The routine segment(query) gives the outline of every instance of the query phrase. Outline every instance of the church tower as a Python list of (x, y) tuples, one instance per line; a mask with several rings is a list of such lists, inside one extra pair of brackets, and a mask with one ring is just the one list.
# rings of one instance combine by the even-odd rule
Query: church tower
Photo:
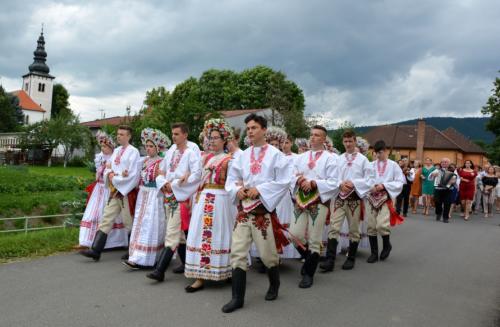
[(46, 63), (47, 54), (45, 50), (45, 42), (43, 32), (43, 26), (37, 42), (37, 47), (34, 53), (34, 62), (29, 67), (29, 73), (23, 75), (23, 85), (22, 89), (29, 95), (34, 102), (42, 107), (46, 112), (44, 116), (45, 119), (50, 119), (51, 115), (51, 111), (53, 88), (53, 80), (56, 78), (49, 74), (50, 70)]

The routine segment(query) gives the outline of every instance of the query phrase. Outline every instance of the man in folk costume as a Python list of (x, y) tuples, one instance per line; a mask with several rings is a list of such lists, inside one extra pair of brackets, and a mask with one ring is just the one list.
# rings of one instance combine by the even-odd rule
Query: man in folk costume
[(231, 250), (232, 282), (232, 300), (222, 307), (222, 312), (229, 313), (243, 306), (246, 287), (247, 255), (252, 242), (255, 242), (263, 262), (266, 267), (270, 284), (265, 299), (269, 301), (277, 299), (280, 282), (278, 267), (279, 263), (279, 249), (289, 243), (276, 216), (275, 209), (282, 198), (288, 192), (293, 172), (290, 163), (278, 149), (266, 143), (267, 120), (259, 115), (251, 114), (244, 119), (247, 126), (247, 134), (252, 144), (231, 164), (226, 182), (226, 190), (234, 203), (238, 205), (239, 210), (233, 231)]
[(111, 190), (108, 202), (104, 210), (102, 221), (97, 232), (91, 248), (80, 252), (80, 254), (98, 261), (105, 246), (108, 235), (112, 229), (117, 217), (121, 216), (124, 225), (129, 235), (132, 227), (132, 216), (135, 210), (136, 188), (138, 184), (140, 167), (139, 166), (140, 155), (138, 150), (129, 143), (132, 135), (132, 130), (129, 126), (123, 125), (118, 127), (117, 134), (117, 142), (121, 145), (113, 151), (110, 161), (107, 163), (103, 178), (106, 184)]
[(322, 126), (316, 125), (311, 129), (310, 136), (311, 150), (299, 155), (295, 162), (295, 173), (297, 177), (294, 194), (295, 202), (295, 217), (292, 221), (290, 233), (299, 240), (294, 243), (297, 249), (306, 260), (301, 272), (303, 276), (299, 288), (308, 288), (312, 286), (315, 272), (319, 261), (324, 227), (329, 211), (330, 200), (336, 193), (338, 186), (336, 161), (332, 154), (323, 149), (323, 145), (328, 131)]
[(162, 251), (157, 261), (155, 270), (146, 276), (149, 278), (162, 282), (164, 279), (165, 272), (169, 265), (175, 251), (178, 247), (178, 253), (182, 263), (184, 266), (186, 251), (186, 235), (189, 227), (190, 207), (191, 198), (197, 189), (201, 178), (201, 167), (200, 156), (192, 149), (187, 145), (188, 130), (187, 125), (183, 123), (177, 123), (172, 125), (172, 137), (173, 141), (176, 145), (175, 151), (168, 151), (166, 156), (162, 162), (159, 175), (156, 179), (157, 186), (161, 188), (165, 195), (165, 214), (167, 218), (167, 224), (165, 240), (165, 247)]
[(156, 184), (156, 178), (159, 173), (162, 160), (162, 154), (170, 144), (170, 139), (160, 131), (155, 129), (147, 128), (141, 131), (141, 140), (146, 152), (147, 156), (141, 159), (141, 168), (139, 188), (134, 219), (129, 248), (129, 259), (123, 262), (128, 268), (135, 269), (148, 268), (153, 266), (158, 255), (164, 246), (165, 224), (164, 201), (164, 196), (160, 189)]
[[(106, 168), (106, 164), (110, 159), (116, 146), (113, 140), (109, 135), (102, 131), (98, 131), (96, 135), (97, 141), (102, 151), (96, 155), (94, 161), (96, 169), (96, 180), (85, 189), (89, 194), (87, 200), (87, 205), (80, 224), (79, 243), (81, 247), (90, 248), (102, 218), (103, 212), (109, 197), (110, 191), (109, 187), (106, 187), (104, 181), (104, 172)], [(105, 249), (109, 248), (124, 247), (128, 245), (127, 232), (124, 227), (120, 217), (118, 217), (114, 224), (112, 229), (108, 235), (105, 247)]]
[(392, 248), (390, 241), (390, 236), (391, 232), (390, 227), (402, 223), (402, 219), (397, 213), (392, 202), (398, 195), (402, 191), (403, 185), (406, 181), (402, 171), (397, 163), (387, 158), (386, 145), (383, 140), (379, 140), (374, 145), (374, 151), (377, 159), (371, 163), (376, 173), (373, 186), (368, 194), (367, 199), (368, 207), (366, 213), (368, 223), (368, 227), (367, 231), (371, 250), (371, 254), (367, 260), (368, 263), (374, 263), (379, 260), (377, 234), (382, 235), (383, 244), (383, 248), (380, 254), (380, 260), (385, 260), (389, 255)]
[(367, 158), (356, 150), (356, 136), (353, 131), (349, 130), (343, 133), (343, 145), (347, 151), (337, 159), (339, 189), (334, 197), (333, 206), (333, 215), (330, 223), (326, 259), (319, 267), (325, 272), (333, 271), (334, 267), (339, 236), (342, 224), (345, 218), (348, 220), (349, 228), (349, 245), (348, 256), (342, 267), (345, 270), (349, 270), (354, 269), (355, 259), (360, 239), (360, 234), (359, 223), (363, 216), (363, 198), (367, 195), (373, 184), (374, 172)]

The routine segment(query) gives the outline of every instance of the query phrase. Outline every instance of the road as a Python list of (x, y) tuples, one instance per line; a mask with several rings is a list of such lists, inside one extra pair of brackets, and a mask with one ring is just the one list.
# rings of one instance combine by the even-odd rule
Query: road
[(472, 221), (466, 222), (457, 217), (448, 224), (437, 222), (432, 218), (418, 215), (408, 217), (405, 223), (394, 230), (392, 238), (393, 250), (388, 261), (369, 264), (365, 262), (369, 254), (368, 250), (359, 251), (354, 271), (339, 270), (344, 258), (339, 257), (335, 272), (328, 274), (317, 274), (313, 288), (305, 290), (298, 288), (300, 262), (288, 260), (281, 268), (282, 280), (279, 298), (273, 302), (263, 301), (268, 284), (266, 276), (253, 271), (249, 273), (245, 308), (230, 314), (223, 314), (219, 308), (230, 299), (231, 291), (229, 284), (210, 284), (201, 292), (187, 295), (183, 288), (188, 282), (184, 277), (168, 272), (165, 283), (156, 284), (145, 278), (145, 272), (129, 271), (119, 263), (122, 252), (105, 252), (100, 262), (95, 263), (75, 253), (64, 254), (33, 260), (0, 265), (0, 326), (46, 326), (50, 327), (133, 326), (332, 326), (500, 326), (500, 220), (498, 215), (489, 219), (473, 216)]

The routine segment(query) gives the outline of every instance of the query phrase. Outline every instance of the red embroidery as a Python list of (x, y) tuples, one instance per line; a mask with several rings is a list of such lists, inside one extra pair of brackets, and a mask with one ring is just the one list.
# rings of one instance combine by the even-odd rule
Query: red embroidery
[(251, 165), (250, 170), (253, 176), (254, 175), (259, 174), (261, 171), (262, 162), (263, 160), (268, 147), (268, 145), (267, 144), (262, 147), (257, 159), (255, 159), (254, 148), (254, 146), (252, 146), (251, 151)]

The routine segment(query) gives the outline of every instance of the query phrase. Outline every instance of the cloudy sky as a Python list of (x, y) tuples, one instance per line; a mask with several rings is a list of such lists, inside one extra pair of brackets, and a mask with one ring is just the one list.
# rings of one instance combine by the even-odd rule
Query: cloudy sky
[(392, 122), (413, 118), (433, 116), (480, 116), (481, 107), (489, 96), (493, 81), (500, 69), (500, 0), (386, 0), (348, 1), (344, 0), (218, 1), (38, 1), (1, 0), (0, 23), (0, 81), (7, 90), (21, 89), (21, 76), (29, 70), (42, 21), (45, 25), (46, 47), (51, 74), (70, 91), (71, 108), (81, 115), (83, 121), (99, 118), (103, 108), (107, 117), (124, 114), (127, 104), (135, 111), (141, 106), (146, 90), (162, 85), (170, 89), (190, 76), (197, 77), (209, 68), (240, 70), (262, 64), (284, 72), (303, 89), (306, 97), (306, 113), (320, 115), (333, 126), (347, 119), (357, 125)]

